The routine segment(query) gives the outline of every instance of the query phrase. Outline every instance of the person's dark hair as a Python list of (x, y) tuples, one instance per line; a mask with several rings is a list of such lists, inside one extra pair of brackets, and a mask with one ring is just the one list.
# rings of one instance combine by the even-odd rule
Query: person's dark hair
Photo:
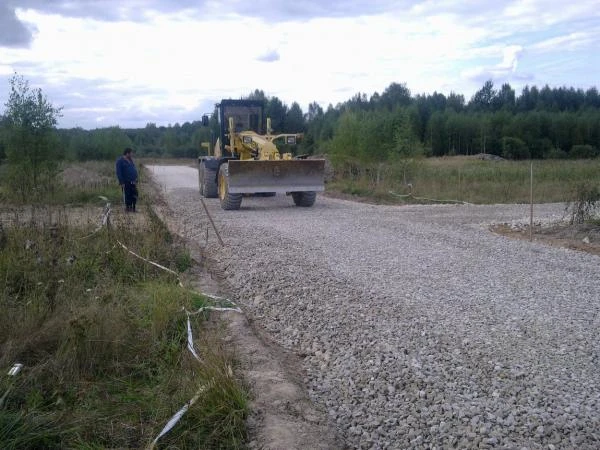
[(123, 155), (126, 155), (131, 153), (134, 151), (130, 148), (125, 148), (124, 152), (123, 150)]

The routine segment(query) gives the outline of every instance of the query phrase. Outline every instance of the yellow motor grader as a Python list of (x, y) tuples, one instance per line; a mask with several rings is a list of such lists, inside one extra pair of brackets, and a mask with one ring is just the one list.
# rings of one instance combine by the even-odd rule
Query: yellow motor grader
[(324, 160), (295, 157), (290, 153), (281, 153), (276, 144), (280, 142), (289, 145), (295, 145), (302, 134), (273, 134), (270, 118), (264, 119), (264, 103), (258, 100), (235, 100), (227, 99), (216, 105), (219, 124), (219, 134), (212, 149), (209, 144), (209, 156), (200, 156), (199, 161), (199, 187), (201, 195), (207, 198), (219, 197), (221, 206), (224, 210), (236, 210), (240, 208), (244, 194), (253, 194), (274, 195), (278, 193), (290, 194), (296, 206), (310, 207), (315, 203), (317, 192), (324, 191)]

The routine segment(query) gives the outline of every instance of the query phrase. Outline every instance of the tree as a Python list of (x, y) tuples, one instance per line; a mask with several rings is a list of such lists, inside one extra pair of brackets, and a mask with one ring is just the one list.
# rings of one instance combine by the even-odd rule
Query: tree
[(393, 139), (394, 143), (393, 155), (402, 158), (406, 158), (418, 156), (422, 156), (423, 152), (423, 147), (418, 137), (414, 131), (408, 111), (403, 110), (398, 111), (398, 123), (394, 131)]
[(411, 96), (410, 91), (406, 86), (406, 84), (391, 83), (384, 91), (380, 98), (379, 103), (385, 107), (390, 110), (394, 109), (399, 106), (407, 106), (411, 104), (412, 100)]
[(515, 97), (515, 92), (507, 82), (501, 86), (501, 90), (497, 92), (497, 95), (494, 100), (496, 110), (501, 109), (506, 109), (510, 111), (514, 111), (516, 102)]
[(530, 153), (529, 149), (525, 143), (521, 139), (513, 137), (504, 137), (502, 140), (502, 144), (503, 148), (502, 152), (502, 156), (507, 159), (513, 159), (517, 160), (526, 159), (530, 158)]
[(294, 102), (286, 113), (284, 131), (290, 133), (296, 133), (303, 132), (305, 127), (304, 118), (304, 114), (301, 108), (297, 102)]
[(263, 90), (255, 89), (255, 91), (251, 93), (247, 96), (247, 99), (254, 100), (258, 100), (262, 101), (266, 103), (268, 99)]
[(81, 128), (77, 128), (71, 131), (71, 136), (68, 148), (70, 157), (79, 161), (94, 160), (99, 160), (103, 158), (98, 144), (92, 140), (90, 134)]
[(7, 122), (7, 146), (6, 153), (9, 165), (10, 187), (21, 195), (23, 201), (32, 194), (39, 194), (52, 191), (58, 167), (57, 163), (61, 156), (55, 132), (58, 117), (60, 117), (62, 108), (55, 108), (47, 99), (40, 88), (36, 89), (31, 89), (27, 80), (15, 73), (9, 80), (10, 92), (6, 107), (5, 115)]
[(6, 136), (7, 120), (4, 116), (0, 116), (0, 165), (2, 162), (6, 157)]
[(269, 99), (265, 110), (266, 116), (271, 118), (271, 125), (275, 133), (284, 131), (287, 108), (280, 99), (274, 96)]
[(474, 94), (469, 104), (470, 109), (474, 111), (491, 111), (494, 104), (497, 93), (494, 87), (492, 80), (487, 80), (482, 88)]
[(103, 159), (114, 159), (123, 152), (124, 149), (133, 145), (131, 140), (123, 130), (117, 126), (105, 128), (92, 131), (92, 139), (99, 153), (99, 157)]

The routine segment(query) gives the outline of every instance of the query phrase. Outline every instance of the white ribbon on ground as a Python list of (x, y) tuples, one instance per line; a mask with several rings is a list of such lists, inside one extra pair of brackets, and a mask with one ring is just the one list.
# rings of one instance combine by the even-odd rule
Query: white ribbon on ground
[(192, 315), (196, 315), (201, 313), (205, 311), (219, 311), (217, 312), (232, 311), (242, 313), (242, 310), (238, 307), (226, 307), (208, 306), (204, 306), (206, 307), (202, 307), (197, 310), (193, 312), (185, 312), (189, 315), (188, 316)]
[(200, 358), (197, 353), (195, 349), (193, 341), (193, 337), (191, 327), (190, 317), (189, 312), (188, 314), (186, 310), (187, 316), (187, 334), (188, 332), (187, 346), (190, 351), (197, 361), (201, 362)]
[(423, 197), (419, 197), (415, 196), (411, 193), (407, 194), (398, 194), (392, 191), (388, 191), (389, 193), (390, 194), (396, 197), (401, 198), (412, 198), (418, 200), (422, 200), (440, 203), (455, 203), (467, 205), (473, 205), (470, 203), (465, 201), (455, 200), (444, 200), (434, 199)]
[[(203, 392), (214, 384), (214, 380), (211, 380), (207, 385), (201, 386), (195, 396), (173, 415), (159, 434), (148, 447), (150, 450), (154, 448), (159, 439), (167, 433), (174, 427), (187, 411), (198, 399)], [(187, 316), (187, 348), (198, 362), (202, 362), (194, 347), (193, 336), (191, 325), (190, 316), (195, 315), (207, 310), (216, 311), (229, 311), (242, 312), (240, 308), (236, 308), (209, 306), (204, 306), (193, 312), (190, 312), (184, 309)], [(231, 369), (232, 368), (228, 367), (228, 375), (232, 377)]]
[[(88, 238), (92, 236), (98, 232), (105, 226), (107, 226), (111, 212), (111, 206), (109, 202), (107, 202), (104, 208), (104, 211), (101, 219), (101, 223), (89, 234), (78, 239), (84, 239)], [(107, 199), (104, 197), (100, 197), (105, 199)]]
[(200, 397), (206, 390), (214, 384), (212, 379), (207, 385), (201, 386), (193, 398), (183, 406), (180, 410), (176, 412), (163, 428), (162, 430), (147, 448), (150, 450), (154, 448), (159, 439), (171, 430), (178, 422), (181, 418), (188, 410)]
[(15, 376), (19, 373), (23, 366), (23, 364), (19, 363), (15, 363), (8, 373), (9, 376)]
[(165, 271), (166, 271), (178, 277), (179, 279), (179, 274), (176, 272), (168, 268), (150, 260), (141, 256), (130, 250), (122, 243), (118, 240), (117, 239), (117, 243), (128, 252), (138, 258)]

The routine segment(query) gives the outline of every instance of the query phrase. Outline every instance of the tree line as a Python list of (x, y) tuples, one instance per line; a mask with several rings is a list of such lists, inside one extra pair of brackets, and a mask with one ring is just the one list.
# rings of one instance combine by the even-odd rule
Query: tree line
[[(263, 100), (267, 116), (271, 117), (276, 132), (303, 132), (304, 138), (296, 151), (300, 153), (321, 154), (375, 161), (421, 155), (434, 156), (488, 153), (512, 159), (539, 158), (588, 158), (600, 155), (600, 96), (595, 86), (586, 90), (563, 87), (558, 88), (526, 86), (519, 96), (507, 82), (497, 90), (492, 81), (487, 81), (467, 102), (462, 94), (451, 93), (447, 95), (440, 93), (412, 95), (406, 84), (392, 83), (381, 93), (368, 94), (358, 93), (346, 101), (325, 109), (313, 101), (305, 113), (296, 101), (289, 106), (275, 96), (268, 96), (258, 89), (248, 94), (247, 98)], [(218, 125), (214, 113), (206, 127), (200, 120), (165, 126), (149, 123), (143, 128), (131, 129), (112, 127), (89, 130), (78, 128), (56, 130), (56, 121), (49, 126), (46, 148), (53, 147), (59, 157), (75, 160), (113, 159), (127, 146), (133, 147), (139, 157), (183, 157), (194, 158), (207, 151), (201, 144), (216, 139)], [(12, 115), (16, 104), (7, 104), (8, 109), (0, 118), (0, 159), (6, 158), (14, 144), (15, 124)], [(14, 83), (20, 79), (22, 90), (25, 80), (16, 76), (11, 80), (13, 93), (20, 90)]]
[(325, 112), (318, 104), (310, 104), (307, 116), (307, 136), (305, 143), (311, 150), (368, 160), (376, 160), (415, 155), (436, 156), (487, 153), (514, 159), (537, 158), (583, 158), (596, 157), (600, 152), (600, 96), (596, 87), (585, 90), (571, 88), (525, 87), (518, 97), (509, 84), (503, 84), (500, 89), (495, 89), (492, 81), (488, 81), (466, 102), (463, 95), (452, 93), (446, 96), (440, 93), (412, 95), (404, 84), (393, 83), (381, 94), (375, 93), (369, 98), (364, 94), (357, 94), (349, 100), (334, 107), (330, 105)]

